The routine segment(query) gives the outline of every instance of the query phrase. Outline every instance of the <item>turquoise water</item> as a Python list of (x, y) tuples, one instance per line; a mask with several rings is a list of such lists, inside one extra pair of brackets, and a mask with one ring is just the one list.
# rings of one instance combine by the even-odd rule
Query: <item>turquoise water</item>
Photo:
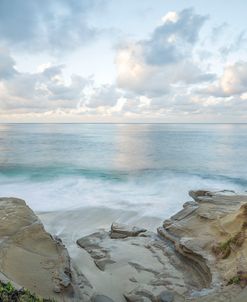
[(235, 190), (239, 192), (247, 190), (247, 124), (241, 124), (100, 124), (0, 124), (0, 180), (2, 196), (16, 196), (25, 199), (34, 210), (39, 211), (69, 210), (78, 208), (103, 206), (111, 208), (136, 210), (142, 215), (164, 217), (164, 213), (169, 214), (176, 212), (188, 198), (187, 192), (192, 189), (205, 188), (220, 190), (225, 189)]

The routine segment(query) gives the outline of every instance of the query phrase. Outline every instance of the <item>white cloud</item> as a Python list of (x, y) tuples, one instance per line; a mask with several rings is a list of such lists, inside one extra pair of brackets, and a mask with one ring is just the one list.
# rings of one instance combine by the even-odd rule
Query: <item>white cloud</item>
[(227, 65), (224, 69), (223, 73), (218, 78), (215, 84), (210, 85), (207, 87), (201, 90), (198, 91), (201, 93), (207, 95), (211, 95), (221, 97), (227, 97), (231, 96), (244, 94), (247, 93), (247, 62), (241, 61), (235, 63), (231, 65)]
[(238, 62), (233, 65), (226, 67), (224, 72), (220, 80), (220, 86), (224, 94), (227, 95), (240, 94), (246, 92), (247, 92), (247, 62)]
[(116, 60), (117, 74), (117, 79), (118, 85), (122, 88), (137, 94), (149, 96), (161, 96), (169, 93), (174, 85), (185, 84), (192, 84), (200, 82), (209, 81), (213, 80), (213, 75), (202, 70), (194, 60), (192, 54), (194, 45), (197, 41), (200, 29), (207, 18), (196, 14), (192, 9), (186, 9), (179, 13), (170, 12), (164, 18), (164, 23), (160, 26), (154, 29), (149, 39), (138, 41), (133, 41), (120, 46), (118, 49)]
[(121, 94), (114, 85), (103, 85), (99, 87), (93, 87), (91, 93), (88, 97), (85, 103), (84, 103), (86, 107), (92, 108), (103, 107), (113, 107), (117, 104), (118, 100), (121, 96)]
[(38, 71), (34, 73), (27, 73), (19, 72), (14, 66), (15, 62), (8, 52), (4, 50), (0, 52), (0, 111), (5, 114), (8, 112), (12, 114), (23, 113), (42, 113), (47, 114), (52, 111), (55, 112), (65, 112), (69, 110), (74, 110), (80, 113), (85, 112), (94, 113), (94, 111), (103, 113), (105, 111), (108, 115), (110, 108), (116, 108), (112, 110), (117, 112), (116, 107), (118, 100), (122, 94), (114, 85), (105, 85), (97, 86), (91, 77), (85, 78), (78, 75), (72, 74), (69, 80), (65, 78), (63, 73), (64, 65), (53, 65), (46, 63), (38, 67)]
[[(219, 70), (213, 66), (216, 60), (212, 58), (212, 54), (206, 56), (200, 38), (200, 30), (208, 18), (197, 14), (191, 9), (187, 9), (180, 12), (169, 12), (162, 19), (162, 23), (155, 27), (146, 39), (126, 41), (117, 48), (115, 61), (117, 74), (116, 83), (95, 83), (93, 76), (85, 77), (74, 74), (64, 74), (65, 66), (61, 64), (44, 63), (39, 66), (35, 72), (22, 72), (17, 68), (15, 61), (6, 48), (0, 48), (0, 114), (1, 118), (11, 115), (14, 119), (20, 116), (41, 119), (62, 119), (78, 120), (89, 117), (95, 120), (99, 118), (112, 118), (155, 119), (169, 121), (191, 121), (190, 117), (194, 120), (200, 120), (206, 116), (215, 118), (234, 115), (236, 119), (243, 117), (247, 107), (247, 64), (245, 60), (236, 62), (232, 59), (230, 64), (226, 61), (224, 67), (221, 61), (215, 63), (220, 65)], [(76, 1), (62, 0), (61, 5), (66, 7), (65, 11), (67, 15), (70, 5), (76, 8)], [(62, 38), (74, 42), (80, 33), (76, 31), (74, 37), (70, 31)], [(17, 39), (16, 43), (36, 41), (31, 32), (29, 37)], [(45, 46), (58, 48), (61, 46), (56, 41), (50, 42)], [(223, 25), (214, 31), (219, 34), (225, 29)], [(11, 43), (12, 37), (12, 32), (7, 43)], [(47, 13), (41, 12), (42, 17)], [(53, 36), (49, 33), (49, 40)], [(27, 0), (27, 6), (31, 3)], [(59, 4), (56, 0), (54, 5)], [(6, 35), (1, 36), (6, 39)]]
[(7, 111), (20, 112), (30, 111), (39, 112), (44, 112), (51, 109), (66, 108), (75, 108), (80, 99), (83, 88), (90, 82), (89, 80), (76, 75), (72, 75), (68, 84), (64, 79), (62, 71), (64, 67), (63, 65), (52, 66), (44, 68), (40, 71), (35, 73), (20, 73), (14, 66), (14, 61), (9, 53), (4, 52), (4, 56), (0, 56), (0, 73), (2, 76), (0, 80), (0, 109)]
[(179, 17), (180, 16), (176, 13), (178, 12), (172, 11), (170, 12), (169, 12), (163, 17), (162, 18), (162, 22), (165, 23), (170, 23), (168, 22), (176, 23), (178, 21)]

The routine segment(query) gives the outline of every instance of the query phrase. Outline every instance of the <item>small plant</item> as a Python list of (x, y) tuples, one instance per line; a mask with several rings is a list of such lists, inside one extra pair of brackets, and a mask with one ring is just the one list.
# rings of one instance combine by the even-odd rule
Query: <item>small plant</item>
[(238, 271), (237, 274), (230, 279), (227, 284), (228, 285), (234, 284), (239, 285), (242, 287), (243, 287), (247, 286), (247, 272), (242, 271)]
[(37, 296), (26, 289), (16, 290), (13, 285), (9, 282), (5, 284), (1, 282), (0, 283), (0, 301), (3, 302), (55, 302), (55, 300), (51, 299), (44, 299)]
[(234, 284), (239, 284), (240, 282), (240, 277), (236, 275), (237, 276), (233, 276), (228, 282), (227, 285)]
[(225, 259), (229, 257), (231, 253), (231, 251), (238, 247), (238, 248), (242, 246), (245, 240), (245, 232), (247, 224), (247, 222), (244, 222), (240, 231), (232, 237), (225, 241), (213, 246), (212, 249), (213, 253), (219, 258), (221, 259)]
[(212, 251), (220, 258), (222, 259), (226, 259), (230, 255), (231, 251), (231, 246), (232, 238), (228, 239), (227, 241), (223, 242), (220, 243), (215, 246), (212, 247)]
[(5, 285), (1, 284), (0, 291), (0, 293), (5, 293), (9, 294), (15, 291), (15, 289), (11, 283), (9, 282)]
[(247, 221), (246, 221), (244, 222), (243, 223), (242, 227), (243, 231), (245, 229), (247, 229)]

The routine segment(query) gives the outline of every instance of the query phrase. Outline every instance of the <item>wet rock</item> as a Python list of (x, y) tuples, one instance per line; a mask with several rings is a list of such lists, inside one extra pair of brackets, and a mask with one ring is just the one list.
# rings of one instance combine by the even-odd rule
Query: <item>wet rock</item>
[(150, 299), (146, 297), (142, 297), (135, 295), (124, 295), (125, 298), (127, 302), (149, 302), (153, 301), (151, 300)]
[(129, 302), (155, 302), (156, 299), (154, 295), (149, 291), (145, 289), (136, 289), (129, 293), (125, 294), (124, 295), (125, 299)]
[(166, 219), (163, 223), (163, 227), (166, 228), (170, 226), (173, 222), (174, 221), (170, 219)]
[(174, 300), (174, 293), (169, 291), (165, 291), (161, 292), (158, 298), (158, 302), (173, 302)]
[(136, 283), (138, 282), (136, 278), (134, 277), (132, 277), (128, 279), (131, 280), (129, 281)]
[(94, 260), (95, 265), (102, 271), (104, 271), (106, 266), (106, 265), (115, 263), (115, 261), (111, 259), (110, 253), (109, 252), (109, 248), (106, 248), (102, 246), (102, 242), (105, 240), (109, 239), (109, 233), (103, 230), (102, 230), (81, 238), (77, 240), (77, 244), (82, 248), (86, 250)]
[(183, 208), (185, 208), (189, 206), (198, 206), (198, 203), (194, 201), (188, 201), (183, 204)]
[(97, 295), (93, 297), (91, 301), (94, 302), (114, 302), (112, 299), (104, 295)]
[(95, 260), (94, 262), (97, 267), (102, 271), (104, 271), (107, 264), (112, 264), (116, 262), (114, 261), (109, 258), (103, 258), (105, 259)]
[(171, 217), (171, 220), (181, 220), (192, 214), (193, 214), (194, 211), (198, 208), (198, 204), (194, 205), (188, 205), (183, 209)]
[[(89, 252), (99, 248), (99, 242), (107, 237), (108, 237), (108, 232), (102, 230), (81, 238), (76, 241), (76, 242), (80, 247), (85, 249)], [(104, 255), (104, 253), (102, 250), (101, 253), (102, 251)]]
[(133, 227), (128, 225), (116, 223), (113, 223), (111, 226), (110, 237), (113, 239), (121, 239), (129, 237), (133, 237), (138, 236), (138, 235), (147, 231), (146, 229), (135, 227), (137, 226), (133, 226)]
[(209, 198), (213, 196), (213, 193), (207, 190), (199, 190), (195, 191), (191, 190), (190, 192), (189, 190), (189, 194), (194, 200), (198, 202), (201, 201), (202, 198), (205, 197), (209, 197)]

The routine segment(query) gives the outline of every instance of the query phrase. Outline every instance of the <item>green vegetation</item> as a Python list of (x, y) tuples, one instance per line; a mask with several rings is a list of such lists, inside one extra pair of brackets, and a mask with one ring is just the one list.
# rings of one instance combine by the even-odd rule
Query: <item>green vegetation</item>
[(240, 271), (228, 281), (227, 285), (236, 284), (242, 286), (240, 287), (245, 287), (247, 284), (247, 273), (242, 271)]
[(234, 276), (229, 280), (228, 285), (233, 284), (239, 284), (240, 282), (240, 277), (236, 275), (237, 276)]
[(232, 238), (228, 239), (227, 241), (219, 243), (218, 245), (214, 246), (213, 246), (212, 250), (218, 257), (222, 259), (226, 259), (230, 255), (231, 251), (231, 246)]
[(225, 241), (213, 246), (212, 249), (212, 250), (218, 258), (223, 259), (225, 259), (229, 257), (231, 253), (231, 251), (242, 246), (245, 240), (245, 232), (247, 228), (247, 222), (245, 221), (242, 225), (241, 232), (240, 230), (237, 234)]
[(49, 299), (45, 299), (38, 297), (30, 292), (30, 291), (26, 289), (16, 290), (10, 282), (9, 282), (5, 284), (1, 282), (0, 283), (0, 302), (55, 302), (55, 300)]

